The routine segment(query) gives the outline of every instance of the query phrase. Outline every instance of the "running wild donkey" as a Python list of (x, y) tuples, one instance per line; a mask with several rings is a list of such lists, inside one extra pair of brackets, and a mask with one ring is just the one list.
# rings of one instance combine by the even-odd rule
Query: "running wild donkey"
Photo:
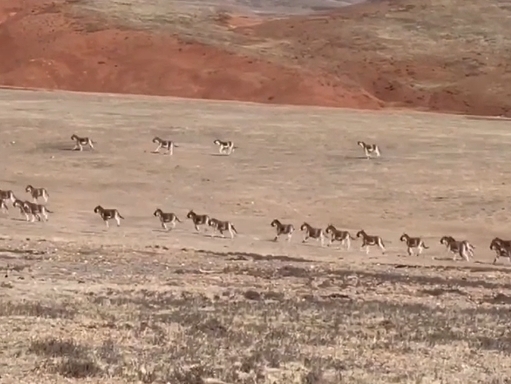
[(408, 248), (407, 250), (409, 255), (412, 256), (413, 254), (413, 248), (417, 248), (418, 250), (417, 256), (418, 256), (422, 253), (423, 249), (430, 249), (425, 244), (421, 237), (411, 237), (407, 234), (405, 233), (400, 237), (400, 241), (405, 242)]
[(100, 205), (99, 205), (94, 208), (94, 213), (98, 213), (104, 221), (107, 228), (109, 227), (109, 223), (108, 220), (110, 220), (114, 219), (116, 221), (118, 228), (120, 225), (120, 219), (124, 219), (125, 218), (121, 215), (117, 209), (108, 209), (104, 208)]
[(493, 264), (497, 264), (496, 263), (500, 257), (504, 257), (508, 259), (509, 262), (511, 262), (511, 240), (505, 240), (498, 238), (500, 237), (495, 237), (490, 244), (490, 249), (495, 251), (496, 252), (496, 256), (493, 262)]
[(5, 200), (9, 200), (13, 203), (15, 202), (16, 198), (12, 190), (0, 190), (0, 199)]
[(300, 228), (301, 231), (305, 231), (305, 233), (304, 238), (302, 242), (304, 243), (310, 238), (316, 239), (316, 240), (321, 242), (321, 246), (324, 246), (325, 234), (322, 228), (315, 228), (310, 225), (306, 222), (304, 222)]
[(376, 144), (366, 144), (366, 143), (362, 141), (358, 141), (358, 143), (357, 144), (363, 148), (365, 155), (367, 159), (371, 158), (371, 155), (374, 154), (378, 157), (380, 157), (381, 153), (378, 145)]
[(27, 185), (25, 191), (30, 194), (32, 198), (34, 203), (41, 197), (47, 202), (49, 197), (49, 195), (46, 189), (44, 188), (36, 188), (31, 185)]
[(228, 155), (230, 155), (234, 149), (234, 143), (231, 141), (222, 141), (217, 139), (213, 143), (219, 146), (219, 153), (221, 154), (225, 153)]
[(325, 233), (330, 236), (330, 243), (327, 245), (331, 245), (334, 241), (338, 241), (341, 243), (341, 247), (345, 242), (346, 244), (346, 250), (349, 250), (351, 244), (350, 240), (355, 240), (348, 231), (342, 230), (337, 229), (334, 225), (331, 224), (326, 228)]
[(153, 143), (157, 143), (158, 147), (152, 152), (155, 153), (159, 153), (160, 148), (166, 149), (168, 155), (172, 156), (174, 147), (178, 147), (173, 141), (169, 140), (164, 140), (158, 137), (154, 137), (153, 139)]
[(209, 221), (209, 226), (210, 226), (220, 232), (221, 236), (225, 237), (223, 232), (228, 231), (232, 240), (234, 237), (234, 233), (238, 234), (237, 230), (236, 229), (233, 224), (229, 221), (223, 221), (213, 218), (212, 217)]
[(474, 251), (475, 247), (466, 240), (461, 241), (457, 241), (451, 236), (444, 236), (440, 239), (440, 243), (446, 246), (447, 251), (453, 254), (453, 260), (456, 260), (456, 255), (460, 255), (462, 259), (469, 261), (469, 256), (474, 256)]
[(202, 214), (200, 215), (196, 213), (192, 210), (190, 210), (187, 215), (187, 218), (192, 220), (193, 223), (195, 227), (196, 231), (200, 232), (200, 226), (204, 226), (206, 227), (206, 229), (209, 224), (210, 218), (207, 214)]
[(276, 228), (276, 235), (273, 241), (277, 241), (279, 236), (284, 235), (288, 236), (287, 237), (287, 241), (290, 242), (292, 237), (293, 233), (295, 230), (294, 226), (291, 224), (282, 224), (278, 219), (274, 219), (271, 223), (271, 226)]
[(364, 246), (366, 247), (366, 254), (370, 253), (369, 252), (369, 247), (372, 246), (378, 246), (381, 250), (384, 255), (385, 251), (385, 247), (381, 237), (376, 235), (368, 235), (364, 230), (360, 230), (357, 234), (356, 236), (357, 238), (362, 237), (362, 240), (361, 251)]
[(75, 141), (75, 145), (72, 150), (76, 150), (83, 151), (83, 147), (85, 146), (89, 146), (92, 151), (94, 148), (93, 143), (94, 143), (90, 138), (86, 137), (80, 137), (75, 134), (71, 135), (71, 140)]
[(182, 221), (173, 213), (167, 213), (163, 212), (160, 208), (157, 208), (153, 214), (154, 216), (159, 217), (162, 227), (167, 231), (167, 227), (166, 223), (170, 223), (171, 227), (171, 229), (174, 229), (176, 225), (176, 221), (180, 223), (182, 223)]
[(13, 206), (19, 208), (20, 214), (24, 215), (27, 222), (28, 221), (29, 221), (30, 216), (32, 214), (30, 208), (27, 208), (24, 203), (24, 201), (17, 199), (15, 199), (14, 203), (13, 201)]
[(44, 216), (45, 221), (48, 221), (48, 213), (54, 213), (44, 206), (45, 205), (30, 202), (26, 200), (23, 204), (25, 211), (30, 211), (33, 217), (32, 222), (35, 221), (36, 216), (39, 222), (40, 220), (41, 222), (41, 214), (43, 218)]

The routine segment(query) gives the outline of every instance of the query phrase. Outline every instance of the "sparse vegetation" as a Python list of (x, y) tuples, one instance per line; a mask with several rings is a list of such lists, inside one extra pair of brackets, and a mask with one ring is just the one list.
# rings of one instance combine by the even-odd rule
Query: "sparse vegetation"
[[(396, 283), (395, 277), (375, 270), (372, 275), (357, 271), (356, 292), (341, 271), (320, 269), (308, 274), (300, 273), (291, 278), (299, 289), (295, 291), (282, 291), (286, 284), (279, 285), (279, 290), (256, 288), (241, 290), (224, 288), (222, 294), (211, 296), (206, 292), (166, 289), (107, 290), (103, 293), (89, 294), (78, 310), (82, 320), (72, 322), (74, 326), (64, 331), (67, 337), (45, 336), (25, 339), (22, 332), (13, 332), (25, 345), (25, 353), (38, 356), (36, 366), (39, 370), (66, 378), (100, 378), (116, 377), (130, 382), (157, 383), (171, 382), (179, 384), (204, 383), (210, 378), (229, 383), (299, 382), (304, 383), (360, 383), (447, 380), (456, 367), (476, 352), (490, 367), (501, 363), (511, 351), (511, 337), (508, 330), (511, 313), (500, 299), (484, 306), (484, 296), (479, 305), (470, 305), (469, 293), (449, 288), (447, 280), (440, 284), (435, 280), (417, 279), (411, 276)], [(47, 321), (38, 324), (49, 333), (52, 319), (69, 320), (67, 313), (54, 309), (51, 319), (43, 310), (4, 310), (3, 316), (14, 318), (20, 315), (48, 317)], [(332, 280), (327, 288), (305, 289), (303, 284), (311, 278)], [(408, 365), (400, 366), (386, 356), (408, 356)], [(243, 276), (258, 275), (259, 265), (243, 270)], [(447, 353), (451, 357), (441, 365), (436, 365), (437, 358)], [(24, 303), (23, 308), (40, 308), (40, 305)], [(2, 301), (1, 308), (13, 308), (11, 303)], [(499, 382), (500, 374), (492, 374), (494, 382)]]
[(59, 318), (67, 318), (72, 319), (74, 316), (74, 311), (68, 307), (60, 304), (52, 303), (29, 302), (22, 300), (18, 302), (3, 301), (0, 307), (0, 317), (23, 316), (31, 317), (52, 318), (54, 319)]

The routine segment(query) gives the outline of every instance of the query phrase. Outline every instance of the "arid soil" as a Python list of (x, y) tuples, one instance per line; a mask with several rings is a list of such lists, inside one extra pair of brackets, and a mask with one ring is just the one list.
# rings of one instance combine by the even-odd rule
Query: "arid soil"
[(379, 1), (326, 11), (328, 4), (319, 0), (296, 2), (254, 2), (246, 1), (218, 2), (149, 0), (141, 2), (110, 0), (2, 0), (0, 8), (0, 84), (7, 86), (190, 97), (195, 98), (252, 101), (276, 104), (315, 105), (370, 109), (392, 107), (482, 115), (511, 115), (510, 37), (509, 6), (498, 1), (424, 0)]
[[(26, 199), (25, 185), (48, 188), (49, 222), (27, 222), (12, 205), (0, 217), (1, 244), (0, 255), (0, 383), (176, 383), (418, 383), (505, 383), (511, 373), (509, 328), (511, 295), (509, 260), (500, 260), (494, 265), (489, 243), (494, 236), (508, 238), (511, 170), (509, 122), (424, 113), (399, 113), (187, 100), (166, 98), (1, 90), (0, 112), (2, 167), (0, 190), (12, 190), (20, 199)], [(361, 229), (384, 238), (386, 253), (373, 248), (366, 256), (356, 238), (348, 251), (337, 244), (322, 247), (314, 240), (303, 243), (299, 227), (304, 221), (321, 228), (331, 223), (354, 234)], [(210, 230), (197, 232), (186, 215), (190, 209), (233, 222), (239, 234), (232, 240)], [(453, 261), (438, 240), (445, 234), (476, 245), (474, 260)], [(429, 248), (420, 256), (408, 256), (400, 235), (422, 236)], [(97, 205), (118, 209), (124, 218), (118, 228), (113, 221), (108, 230), (93, 209)], [(274, 217), (298, 228), (289, 245), (282, 239), (274, 243)], [(164, 231), (153, 213), (157, 207), (177, 214), (181, 221), (172, 231)], [(381, 145), (382, 158), (366, 160), (356, 142), (360, 138)], [(154, 154), (153, 136), (176, 140), (175, 155)], [(95, 151), (71, 151), (73, 133), (94, 139)], [(231, 156), (218, 155), (215, 139), (234, 140), (237, 147)], [(464, 133), (466, 137), (459, 146), (451, 146)]]

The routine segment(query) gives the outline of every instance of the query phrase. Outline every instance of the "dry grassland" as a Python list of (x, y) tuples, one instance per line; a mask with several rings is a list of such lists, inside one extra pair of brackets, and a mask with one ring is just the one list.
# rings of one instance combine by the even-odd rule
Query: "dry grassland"
[[(51, 195), (47, 206), (54, 212), (47, 223), (26, 223), (12, 207), (0, 219), (1, 234), (0, 383), (120, 383), (129, 382), (186, 384), (199, 383), (507, 383), (511, 375), (510, 300), (509, 270), (506, 259), (493, 267), (489, 241), (495, 236), (507, 237), (511, 151), (510, 121), (470, 120), (457, 116), (411, 113), (362, 113), (356, 111), (138, 97), (2, 90), (0, 94), (0, 114), (2, 166), (0, 189), (10, 189), (25, 199), (25, 185), (45, 186)], [(354, 232), (362, 228), (383, 237), (389, 252), (360, 253), (358, 240), (348, 252), (336, 246), (322, 248), (314, 242), (304, 245), (298, 232), (290, 245), (273, 241), (273, 217), (299, 226), (304, 220), (323, 228), (329, 223)], [(240, 234), (233, 240), (196, 233), (185, 215), (191, 208), (234, 223)], [(470, 240), (477, 248), (474, 262), (451, 262), (438, 240), (443, 233)], [(422, 257), (409, 257), (399, 238), (403, 231), (424, 237), (429, 248)], [(108, 230), (92, 210), (97, 204), (118, 209), (126, 220)], [(153, 214), (156, 207), (175, 212), (183, 222), (170, 232), (163, 232)], [(152, 154), (154, 135), (177, 141), (174, 157)], [(71, 134), (90, 136), (97, 142), (96, 151), (72, 152)], [(383, 158), (366, 161), (356, 143), (359, 139), (380, 144)], [(239, 148), (230, 156), (218, 156), (213, 139), (234, 140)]]

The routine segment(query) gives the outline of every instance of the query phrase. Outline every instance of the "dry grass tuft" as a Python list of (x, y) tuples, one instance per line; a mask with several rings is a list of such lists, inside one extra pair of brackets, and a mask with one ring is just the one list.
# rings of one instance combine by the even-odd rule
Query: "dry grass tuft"
[(78, 344), (73, 340), (62, 340), (50, 337), (44, 339), (31, 341), (28, 351), (29, 353), (33, 353), (40, 356), (53, 357), (63, 357), (79, 359), (85, 357), (88, 349)]
[(54, 372), (59, 374), (66, 378), (76, 378), (78, 379), (90, 377), (100, 376), (102, 372), (100, 368), (93, 361), (89, 360), (78, 359), (72, 358), (65, 358), (56, 366)]
[(20, 302), (3, 301), (0, 306), (0, 317), (22, 316), (35, 317), (58, 319), (58, 318), (71, 319), (75, 316), (75, 312), (67, 306), (55, 303), (45, 304), (38, 302), (30, 302), (21, 300)]

